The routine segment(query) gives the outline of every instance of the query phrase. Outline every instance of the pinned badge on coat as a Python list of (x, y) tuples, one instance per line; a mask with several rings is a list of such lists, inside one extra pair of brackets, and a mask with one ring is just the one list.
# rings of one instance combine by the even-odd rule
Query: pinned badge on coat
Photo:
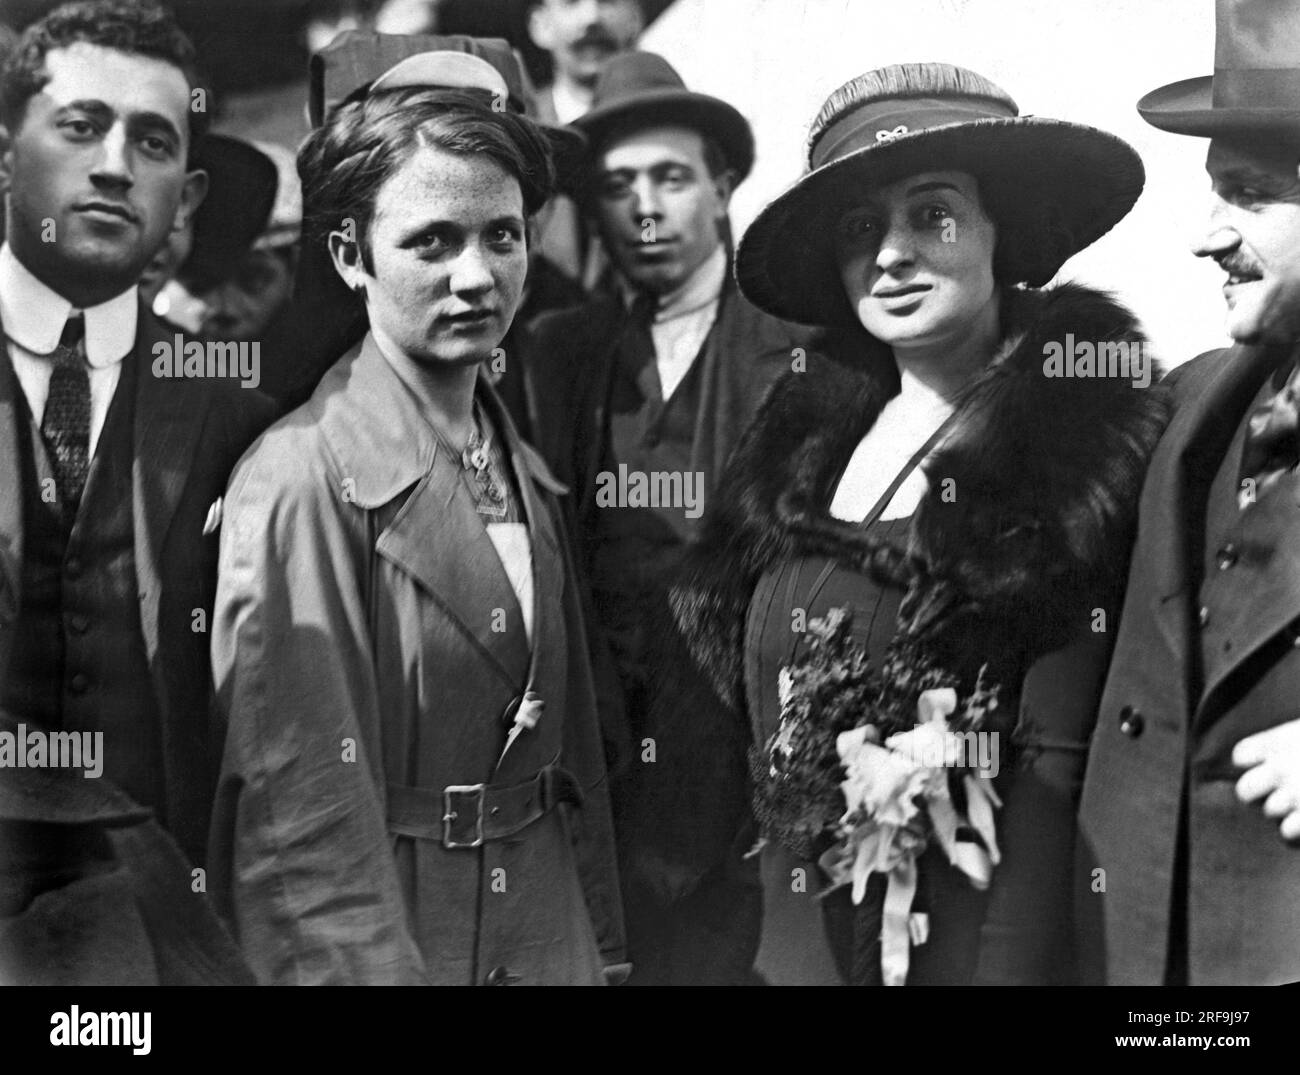
[(224, 498), (220, 496), (209, 506), (202, 532), (202, 536), (207, 536), (217, 531), (221, 524), (223, 513)]

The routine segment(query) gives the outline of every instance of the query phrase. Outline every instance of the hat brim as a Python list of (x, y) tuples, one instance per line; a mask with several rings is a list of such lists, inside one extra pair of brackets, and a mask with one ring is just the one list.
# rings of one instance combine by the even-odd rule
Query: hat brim
[(1036, 117), (980, 119), (924, 129), (855, 151), (808, 173), (758, 215), (737, 245), (736, 276), (741, 289), (752, 302), (777, 317), (809, 325), (837, 326), (858, 324), (841, 282), (835, 249), (835, 226), (844, 212), (862, 203), (863, 192), (924, 171), (960, 171), (972, 173), (986, 191), (990, 183), (1009, 194), (998, 201), (1024, 207), (1026, 213), (1048, 203), (1056, 208), (1069, 240), (1060, 240), (1059, 258), (1052, 271), (1110, 230), (1135, 204), (1144, 186), (1145, 172), (1138, 153), (1121, 138), (1084, 125)]
[(709, 95), (676, 89), (648, 90), (626, 99), (594, 107), (571, 124), (585, 135), (593, 152), (611, 137), (634, 127), (647, 127), (661, 124), (684, 126), (704, 132), (716, 138), (738, 183), (750, 174), (755, 160), (755, 145), (751, 127), (742, 114), (730, 104)]
[(1213, 76), (1204, 76), (1168, 84), (1147, 94), (1138, 102), (1137, 109), (1144, 120), (1156, 128), (1172, 133), (1209, 138), (1225, 135), (1262, 135), (1284, 133), (1300, 135), (1300, 109), (1214, 107), (1213, 99)]

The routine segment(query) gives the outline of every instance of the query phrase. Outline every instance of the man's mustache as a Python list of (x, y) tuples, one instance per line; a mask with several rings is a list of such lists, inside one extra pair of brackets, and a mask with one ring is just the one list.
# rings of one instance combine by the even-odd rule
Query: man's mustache
[(608, 31), (602, 28), (596, 27), (589, 29), (573, 43), (573, 48), (597, 47), (609, 50), (617, 50), (619, 44)]
[(1236, 254), (1217, 259), (1218, 264), (1225, 273), (1232, 276), (1252, 276), (1259, 277), (1263, 275), (1262, 271), (1253, 261)]

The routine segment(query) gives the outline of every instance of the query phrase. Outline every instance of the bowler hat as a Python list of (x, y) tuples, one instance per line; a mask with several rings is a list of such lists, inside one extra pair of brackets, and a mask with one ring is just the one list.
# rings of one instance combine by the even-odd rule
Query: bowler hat
[(801, 179), (758, 214), (738, 245), (735, 271), (741, 289), (757, 306), (783, 319), (817, 325), (857, 324), (841, 283), (835, 249), (835, 230), (845, 211), (861, 204), (868, 190), (926, 171), (964, 171), (976, 176), (985, 209), (991, 206), (1000, 241), (996, 263), (1002, 283), (1046, 284), (1068, 258), (1110, 230), (1134, 205), (1145, 183), (1144, 165), (1132, 147), (1114, 135), (1080, 124), (1020, 114), (1015, 101), (991, 81), (974, 72), (948, 64), (926, 63), (889, 66), (863, 74), (835, 91), (823, 106), (809, 134), (808, 169)]
[(228, 278), (240, 260), (267, 226), (277, 194), (277, 171), (275, 163), (268, 155), (247, 141), (210, 132), (195, 147), (193, 165), (208, 173), (208, 192), (193, 217), (193, 246), (186, 263), (186, 272), (197, 281), (216, 282)]
[(601, 69), (594, 91), (593, 107), (571, 124), (584, 133), (593, 152), (612, 136), (631, 128), (664, 124), (685, 126), (716, 138), (738, 183), (748, 175), (754, 163), (755, 146), (750, 124), (738, 110), (718, 98), (688, 90), (678, 72), (662, 56), (646, 51), (629, 51), (611, 58)]
[[(395, 67), (402, 66), (400, 85), (438, 85), (439, 64), (429, 62), (428, 54), (455, 52), (474, 56), (492, 66), (504, 82), (510, 110), (533, 119), (551, 144), (560, 180), (573, 177), (579, 167), (586, 142), (578, 131), (537, 121), (533, 88), (520, 58), (506, 40), (495, 38), (477, 38), (464, 35), (385, 34), (368, 31), (347, 31), (334, 37), (328, 46), (313, 55), (310, 62), (309, 118), (313, 126), (319, 126), (332, 109), (344, 101), (363, 95), (383, 77), (386, 85), (394, 86)], [(412, 62), (416, 56), (426, 56), (424, 61)], [(458, 77), (462, 72), (448, 70), (449, 74)]]
[(1215, 74), (1176, 82), (1150, 92), (1138, 102), (1138, 111), (1149, 124), (1174, 133), (1208, 137), (1229, 133), (1300, 135), (1300, 0), (1218, 0), (1216, 14)]

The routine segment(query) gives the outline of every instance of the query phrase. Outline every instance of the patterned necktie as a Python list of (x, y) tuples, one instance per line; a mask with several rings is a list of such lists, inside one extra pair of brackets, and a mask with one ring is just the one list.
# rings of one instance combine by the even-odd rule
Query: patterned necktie
[(90, 394), (88, 371), (84, 357), (84, 320), (80, 315), (69, 318), (57, 347), (52, 355), (53, 369), (41, 426), (41, 431), (53, 462), (59, 498), (64, 507), (65, 516), (75, 516), (85, 484), (89, 466)]

